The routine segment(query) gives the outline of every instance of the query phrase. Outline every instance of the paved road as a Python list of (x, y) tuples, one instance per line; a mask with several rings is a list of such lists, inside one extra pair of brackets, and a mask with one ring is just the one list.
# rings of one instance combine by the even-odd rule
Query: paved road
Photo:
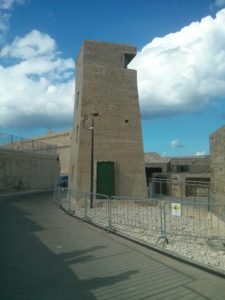
[(157, 253), (114, 235), (106, 232), (67, 215), (53, 202), (50, 193), (46, 194), (24, 195), (0, 198), (0, 300), (50, 300), (105, 299), (109, 300), (164, 299), (170, 300), (175, 299), (225, 299), (225, 280)]

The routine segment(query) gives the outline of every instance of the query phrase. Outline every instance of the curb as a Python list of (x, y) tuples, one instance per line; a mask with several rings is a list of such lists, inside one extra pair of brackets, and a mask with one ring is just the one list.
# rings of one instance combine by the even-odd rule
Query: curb
[(68, 215), (72, 217), (80, 220), (86, 223), (96, 227), (100, 229), (106, 230), (106, 231), (125, 239), (135, 243), (139, 245), (164, 255), (170, 258), (174, 259), (191, 266), (197, 268), (206, 272), (217, 276), (224, 279), (225, 277), (225, 272), (222, 271), (216, 268), (211, 267), (207, 266), (206, 265), (195, 261), (185, 257), (178, 254), (174, 254), (173, 252), (166, 250), (144, 242), (144, 241), (136, 239), (132, 237), (124, 235), (115, 231), (116, 230), (108, 229), (110, 228), (106, 229), (105, 228), (91, 222), (91, 221), (81, 218), (70, 213), (60, 205), (59, 204), (60, 209), (66, 213)]
[(2, 196), (2, 198), (4, 197), (19, 196), (34, 194), (42, 193), (47, 192), (52, 192), (55, 190), (53, 189), (42, 189), (38, 190), (34, 190), (26, 191), (16, 192), (12, 192), (8, 193), (0, 194), (0, 199)]

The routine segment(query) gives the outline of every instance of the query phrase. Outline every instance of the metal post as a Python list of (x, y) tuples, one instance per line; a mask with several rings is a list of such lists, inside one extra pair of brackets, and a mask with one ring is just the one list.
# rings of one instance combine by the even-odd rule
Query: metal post
[(112, 227), (112, 213), (111, 209), (112, 205), (111, 207), (112, 202), (111, 204), (112, 200), (112, 199), (111, 196), (108, 200), (108, 225), (109, 231)]
[(211, 205), (210, 200), (210, 195), (211, 197), (210, 189), (210, 185), (209, 183), (208, 190), (208, 202), (207, 200), (208, 204), (208, 212), (210, 212), (210, 203)]
[(162, 179), (160, 177), (159, 181), (160, 179), (160, 198), (162, 198)]
[(91, 161), (90, 170), (91, 174), (90, 175), (90, 207), (93, 208), (93, 187), (94, 171), (94, 118), (92, 118), (92, 127), (90, 128), (91, 130)]

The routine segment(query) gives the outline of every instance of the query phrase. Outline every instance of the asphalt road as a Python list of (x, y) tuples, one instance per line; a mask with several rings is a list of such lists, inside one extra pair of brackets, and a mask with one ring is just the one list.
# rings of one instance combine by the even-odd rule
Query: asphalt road
[(164, 299), (170, 300), (175, 299), (225, 299), (225, 279), (216, 276), (162, 255), (131, 242), (66, 215), (52, 200), (52, 195), (47, 193), (29, 194), (0, 197), (0, 300), (31, 300), (36, 299), (40, 300), (105, 299), (109, 300)]

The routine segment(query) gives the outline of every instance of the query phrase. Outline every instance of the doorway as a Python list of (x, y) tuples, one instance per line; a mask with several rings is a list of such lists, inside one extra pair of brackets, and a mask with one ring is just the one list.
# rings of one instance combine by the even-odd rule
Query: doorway
[(115, 195), (115, 162), (111, 161), (101, 161), (97, 162), (97, 184), (96, 188), (97, 194), (101, 194), (110, 196)]

